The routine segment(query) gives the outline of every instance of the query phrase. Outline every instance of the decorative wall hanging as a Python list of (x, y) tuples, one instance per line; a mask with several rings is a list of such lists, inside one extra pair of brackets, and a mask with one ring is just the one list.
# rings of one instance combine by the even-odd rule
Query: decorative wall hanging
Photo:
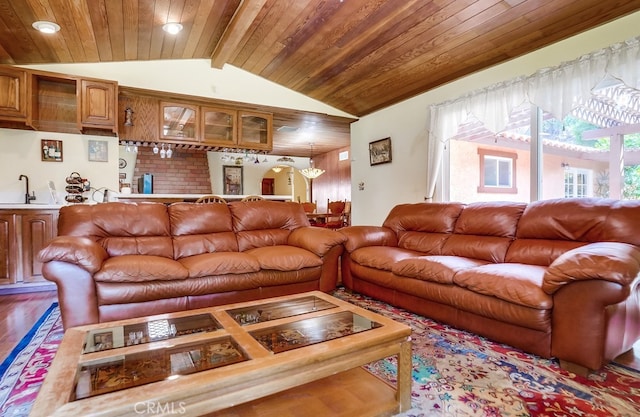
[(59, 162), (63, 162), (63, 145), (61, 140), (52, 140), (43, 139), (41, 142), (41, 161)]
[(383, 139), (377, 140), (369, 143), (370, 165), (375, 165), (379, 164), (388, 163), (392, 161), (392, 154), (391, 141), (390, 137), (388, 137)]
[(89, 140), (88, 160), (91, 161), (104, 162), (108, 162), (108, 142), (106, 141)]
[(223, 187), (225, 195), (242, 195), (243, 191), (243, 166), (233, 166), (223, 165)]

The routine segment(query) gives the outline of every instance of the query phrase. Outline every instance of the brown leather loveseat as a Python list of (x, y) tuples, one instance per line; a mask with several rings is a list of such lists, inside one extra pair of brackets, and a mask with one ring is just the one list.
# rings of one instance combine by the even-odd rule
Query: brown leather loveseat
[(382, 226), (353, 226), (340, 230), (347, 238), (342, 258), (342, 280), (347, 288), (434, 319), (544, 357), (556, 357), (564, 368), (583, 374), (604, 364), (629, 349), (640, 337), (640, 249), (640, 202), (599, 199), (559, 199), (529, 203), (426, 203), (398, 205), (392, 209)]
[(337, 232), (309, 226), (306, 214), (298, 203), (255, 201), (223, 204), (174, 203), (168, 206), (160, 203), (107, 203), (95, 205), (78, 205), (61, 207), (58, 225), (59, 235), (39, 253), (45, 278), (56, 283), (64, 327), (191, 309), (315, 290), (329, 292), (337, 286), (338, 261), (343, 249), (344, 237)]

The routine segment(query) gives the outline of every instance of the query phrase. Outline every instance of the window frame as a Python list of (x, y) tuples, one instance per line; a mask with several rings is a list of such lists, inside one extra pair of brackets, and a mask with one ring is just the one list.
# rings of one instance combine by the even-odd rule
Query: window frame
[[(564, 198), (588, 198), (593, 197), (594, 193), (593, 191), (594, 175), (593, 170), (585, 168), (566, 167), (563, 175), (564, 189)], [(570, 184), (574, 194), (570, 196), (567, 195), (567, 180), (568, 175), (572, 175), (573, 177), (572, 183)], [(581, 184), (578, 178), (580, 176), (584, 176), (585, 180), (584, 184)], [(584, 195), (578, 195), (580, 187), (584, 189)]]
[[(517, 170), (516, 165), (517, 157), (517, 153), (478, 148), (477, 152), (479, 156), (479, 185), (477, 189), (477, 193), (492, 193), (517, 194), (516, 177)], [(499, 159), (511, 159), (511, 187), (498, 186), (489, 186), (485, 184), (485, 161), (487, 157)]]

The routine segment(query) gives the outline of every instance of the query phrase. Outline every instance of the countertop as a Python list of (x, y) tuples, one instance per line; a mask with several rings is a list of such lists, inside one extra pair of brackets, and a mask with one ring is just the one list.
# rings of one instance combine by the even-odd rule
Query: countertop
[(62, 204), (40, 203), (33, 203), (29, 204), (21, 203), (12, 203), (0, 202), (0, 210), (9, 209), (13, 210), (20, 209), (42, 210), (47, 209), (58, 209), (63, 206)]
[[(139, 200), (184, 200), (193, 201), (206, 194), (118, 194), (112, 193), (109, 198), (114, 200), (119, 199), (124, 201)], [(0, 210), (34, 210), (57, 209), (67, 205), (86, 204), (100, 204), (93, 201), (82, 203), (70, 203), (58, 204), (39, 202), (36, 201), (29, 204), (13, 202), (0, 202)], [(285, 195), (264, 195), (263, 197), (268, 200), (287, 201), (292, 201), (291, 196)], [(236, 201), (246, 197), (246, 195), (218, 195), (228, 201)]]
[[(195, 200), (207, 194), (139, 194), (117, 194), (117, 199), (176, 199)], [(293, 198), (289, 195), (263, 195), (262, 197), (268, 200), (278, 200), (280, 201), (285, 200), (289, 201)], [(229, 201), (240, 200), (248, 195), (221, 195), (215, 194)]]

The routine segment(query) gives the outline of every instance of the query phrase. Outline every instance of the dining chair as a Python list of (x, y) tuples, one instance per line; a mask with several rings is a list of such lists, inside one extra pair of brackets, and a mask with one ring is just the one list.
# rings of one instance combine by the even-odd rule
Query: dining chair
[(227, 202), (225, 199), (219, 196), (215, 195), (206, 195), (201, 197), (196, 200), (196, 203), (219, 203), (226, 204)]
[(343, 212), (343, 225), (344, 227), (352, 225), (351, 224), (350, 216), (351, 214), (351, 201), (345, 201), (345, 204)]
[(305, 213), (315, 213), (317, 209), (317, 204), (312, 202), (304, 202), (299, 204), (303, 205), (302, 206)]
[(329, 213), (323, 226), (327, 228), (334, 229), (338, 229), (344, 227), (345, 212), (345, 208), (346, 204), (344, 201), (331, 201), (328, 198), (327, 203), (328, 213)]
[(245, 197), (240, 201), (246, 202), (247, 201), (260, 201), (265, 200), (262, 196), (256, 195), (250, 195)]

